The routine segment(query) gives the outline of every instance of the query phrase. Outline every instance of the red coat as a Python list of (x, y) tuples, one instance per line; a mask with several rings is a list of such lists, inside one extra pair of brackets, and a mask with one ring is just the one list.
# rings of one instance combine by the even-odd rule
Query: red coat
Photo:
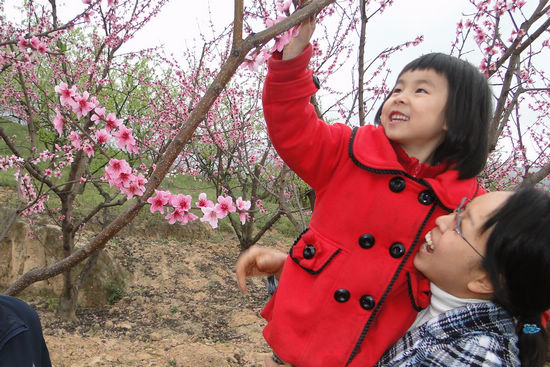
[(276, 56), (270, 59), (263, 95), (264, 112), (270, 138), (281, 157), (316, 193), (315, 209), (308, 229), (295, 242), (286, 261), (277, 291), (261, 313), (268, 323), (264, 330), (266, 340), (281, 359), (299, 367), (373, 366), (386, 349), (402, 336), (415, 319), (417, 312), (428, 304), (428, 283), (413, 266), (412, 260), (426, 233), (434, 226), (435, 218), (454, 210), (463, 196), (472, 197), (481, 191), (475, 179), (457, 180), (458, 172), (445, 164), (434, 166), (421, 164), (387, 139), (382, 127), (366, 126), (354, 130), (343, 124), (328, 125), (317, 118), (309, 99), (317, 90), (312, 79), (312, 72), (306, 69), (313, 50), (310, 45), (299, 57), (283, 62)]

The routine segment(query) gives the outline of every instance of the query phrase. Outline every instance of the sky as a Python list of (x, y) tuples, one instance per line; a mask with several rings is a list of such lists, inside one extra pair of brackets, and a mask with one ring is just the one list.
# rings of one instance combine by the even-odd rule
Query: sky
[[(396, 61), (396, 69), (400, 70), (407, 62), (424, 53), (435, 51), (448, 52), (450, 42), (454, 37), (455, 28), (461, 13), (473, 9), (468, 0), (394, 0), (394, 4), (386, 9), (383, 15), (374, 17), (367, 27), (367, 53), (376, 54), (387, 46), (402, 43), (413, 39), (418, 35), (424, 35), (424, 42), (419, 46), (402, 54), (401, 62)], [(182, 55), (185, 48), (195, 42), (199, 43), (199, 31), (209, 32), (208, 22), (211, 14), (215, 24), (223, 27), (233, 20), (233, 0), (202, 0), (198, 1), (182, 0), (170, 0), (158, 16), (137, 33), (136, 37), (128, 42), (122, 50), (132, 50), (163, 45), (166, 52), (177, 57)], [(58, 0), (58, 11), (62, 20), (68, 20), (86, 8), (81, 0)], [(20, 0), (4, 0), (8, 11), (21, 3)], [(244, 0), (244, 6), (247, 2), (256, 0)]]
[[(382, 50), (385, 46), (401, 43), (412, 39), (418, 35), (424, 35), (424, 43), (410, 52), (414, 56), (404, 57), (403, 64), (421, 54), (435, 51), (448, 52), (450, 40), (454, 38), (455, 29), (461, 13), (473, 9), (468, 0), (394, 0), (394, 4), (386, 9), (383, 15), (374, 17), (368, 26), (367, 50), (372, 47), (373, 52)], [(233, 20), (233, 0), (202, 0), (198, 1), (182, 0), (170, 0), (158, 16), (142, 29), (126, 46), (130, 49), (137, 49), (163, 45), (167, 53), (173, 53), (176, 57), (180, 56), (187, 45), (198, 39), (200, 30), (207, 32), (210, 12), (216, 25), (225, 26)], [(67, 20), (86, 7), (81, 0), (58, 0), (58, 9), (61, 19)], [(16, 4), (20, 4), (20, 0), (5, 0), (7, 10)], [(256, 0), (244, 0), (244, 6), (247, 2)]]
[[(368, 33), (367, 49), (372, 48), (373, 54), (388, 46), (408, 41), (419, 35), (424, 35), (424, 42), (418, 47), (403, 55), (401, 65), (395, 65), (399, 70), (408, 62), (421, 54), (435, 51), (448, 52), (450, 42), (454, 37), (456, 26), (462, 12), (472, 8), (467, 0), (450, 0), (443, 2), (439, 0), (395, 0), (393, 5), (388, 8), (382, 16), (374, 17), (368, 28), (377, 32)], [(188, 9), (190, 0), (172, 0), (165, 7), (159, 16), (144, 28), (136, 38), (128, 43), (129, 48), (163, 45), (168, 53), (173, 53), (176, 57), (182, 54), (186, 44), (192, 43), (197, 38), (199, 29), (208, 31), (209, 8), (211, 10), (215, 23), (221, 25), (229, 24), (233, 18), (233, 0), (209, 0), (193, 1), (192, 9)], [(245, 7), (247, 2), (256, 0), (244, 0)]]

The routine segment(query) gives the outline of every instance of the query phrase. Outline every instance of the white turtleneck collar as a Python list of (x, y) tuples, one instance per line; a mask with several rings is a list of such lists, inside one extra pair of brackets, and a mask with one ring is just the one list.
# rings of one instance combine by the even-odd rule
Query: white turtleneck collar
[(409, 329), (409, 331), (421, 325), (427, 321), (440, 315), (452, 309), (464, 306), (470, 303), (476, 303), (489, 302), (488, 300), (460, 298), (452, 295), (446, 292), (431, 282), (430, 285), (431, 294), (430, 305), (425, 309), (419, 312), (416, 319)]

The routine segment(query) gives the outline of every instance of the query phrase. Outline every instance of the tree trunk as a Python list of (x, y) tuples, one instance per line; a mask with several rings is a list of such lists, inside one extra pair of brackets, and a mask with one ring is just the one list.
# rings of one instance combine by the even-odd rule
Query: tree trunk
[[(70, 282), (65, 281), (63, 289), (59, 299), (59, 306), (57, 310), (57, 315), (62, 318), (66, 320), (73, 321), (77, 320), (76, 316), (76, 312), (78, 296), (78, 287)], [(70, 275), (71, 271), (69, 270), (63, 273), (65, 277)]]

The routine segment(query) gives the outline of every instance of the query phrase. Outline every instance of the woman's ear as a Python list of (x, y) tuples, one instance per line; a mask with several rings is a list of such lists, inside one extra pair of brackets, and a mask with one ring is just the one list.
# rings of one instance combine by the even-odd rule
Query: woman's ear
[(481, 270), (477, 270), (476, 273), (468, 283), (467, 287), (470, 292), (485, 296), (481, 298), (486, 298), (494, 293), (494, 289), (488, 275), (485, 271)]

